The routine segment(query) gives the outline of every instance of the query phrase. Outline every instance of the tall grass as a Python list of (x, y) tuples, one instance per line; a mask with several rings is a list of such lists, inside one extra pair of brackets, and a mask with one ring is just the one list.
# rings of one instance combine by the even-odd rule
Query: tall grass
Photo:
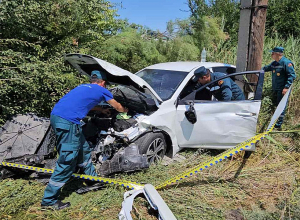
[(285, 48), (285, 56), (291, 60), (292, 60), (295, 65), (296, 69), (296, 73), (298, 69), (299, 71), (299, 67), (298, 65), (300, 61), (300, 38), (296, 38), (292, 36), (291, 36), (287, 39), (283, 39), (278, 36), (274, 37), (276, 38), (267, 38), (265, 39), (264, 48), (264, 55), (263, 64), (267, 64), (268, 63), (272, 60), (270, 54), (269, 50), (270, 50), (276, 46), (281, 46)]
[[(299, 147), (296, 136), (288, 135), (277, 135), (276, 139), (283, 143), (283, 148), (289, 148), (285, 151), (266, 140), (263, 141), (255, 153), (245, 162), (241, 156), (232, 157), (230, 161), (223, 162), (204, 171), (199, 175), (195, 175), (176, 186), (160, 190), (160, 194), (178, 219), (247, 219), (251, 220), (264, 219), (299, 219), (300, 213), (300, 182), (299, 165), (290, 157), (300, 160), (299, 154), (290, 150), (293, 144)], [(121, 187), (111, 186), (102, 190), (81, 195), (77, 195), (74, 190), (78, 185), (77, 179), (66, 184), (62, 198), (73, 203), (70, 208), (60, 211), (40, 211), (40, 200), (45, 187), (29, 178), (28, 180), (21, 179), (0, 181), (0, 219), (117, 219), (121, 206), (124, 191)], [(187, 160), (165, 166), (161, 164), (151, 166), (148, 170), (131, 174), (117, 174), (117, 178), (149, 183), (156, 185), (212, 157), (217, 152), (209, 151), (190, 151), (180, 152)], [(296, 67), (296, 72), (299, 72), (298, 62), (300, 54), (299, 39), (291, 37), (286, 40), (277, 38), (265, 40), (263, 65), (268, 64), (271, 60), (269, 49), (279, 45), (286, 48), (286, 56), (294, 62)], [(300, 128), (299, 93), (300, 89), (299, 80), (296, 80), (290, 101), (288, 115), (284, 125), (284, 129)], [(208, 48), (208, 58), (212, 61), (235, 64), (237, 47), (231, 46), (230, 42), (225, 42), (212, 49)], [(271, 86), (270, 73), (267, 72), (264, 87), (264, 96), (261, 114), (261, 122), (267, 122), (270, 114), (270, 93)], [(136, 219), (156, 219), (148, 214), (148, 206), (145, 202), (137, 200), (134, 204), (133, 211)]]
[(233, 42), (229, 40), (227, 41), (221, 41), (216, 45), (212, 46), (207, 49), (208, 51), (208, 56), (207, 54), (208, 61), (226, 63), (231, 64), (235, 64), (237, 59), (237, 44), (233, 43)]
[[(269, 50), (270, 50), (276, 46), (281, 46), (285, 48), (285, 56), (291, 60), (292, 60), (296, 67), (296, 71), (300, 69), (298, 65), (300, 61), (300, 38), (296, 38), (291, 36), (287, 39), (280, 38), (278, 35), (274, 38), (270, 38), (266, 37), (264, 42), (263, 59), (262, 64), (264, 65), (268, 64), (272, 61)], [(216, 45), (214, 45), (208, 48), (208, 60), (214, 62), (219, 62), (232, 64), (236, 64), (237, 56), (237, 44), (229, 40), (225, 41), (221, 41)]]
[[(299, 73), (300, 55), (300, 38), (296, 38), (291, 36), (287, 39), (280, 38), (278, 35), (273, 38), (265, 38), (263, 53), (263, 57), (262, 66), (266, 65), (272, 62), (271, 55), (269, 51), (276, 46), (281, 46), (285, 48), (285, 56), (289, 59), (294, 63), (295, 67), (296, 74)], [(225, 42), (220, 42), (218, 45), (208, 48), (208, 59), (209, 61), (225, 63), (236, 64), (237, 56), (237, 45), (229, 40)], [(299, 106), (300, 96), (300, 84), (298, 78), (297, 78), (293, 85), (293, 89), (289, 104), (288, 112), (286, 120), (284, 124), (285, 129), (289, 129), (300, 128), (300, 110)], [(271, 99), (271, 73), (266, 73), (265, 75), (264, 90), (262, 106), (259, 125), (263, 130), (265, 124), (267, 123), (270, 118), (273, 109)]]

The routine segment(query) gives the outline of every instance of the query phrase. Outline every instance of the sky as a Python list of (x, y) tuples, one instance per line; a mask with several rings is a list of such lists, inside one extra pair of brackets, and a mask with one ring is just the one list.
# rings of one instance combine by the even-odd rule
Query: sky
[(188, 18), (190, 14), (188, 9), (187, 0), (108, 0), (113, 3), (117, 3), (118, 12), (117, 12), (120, 16), (119, 18), (123, 19), (127, 18), (130, 23), (134, 23), (146, 26), (153, 30), (158, 30), (163, 33), (166, 29), (166, 25), (168, 21), (173, 20), (173, 22), (176, 18), (183, 19)]

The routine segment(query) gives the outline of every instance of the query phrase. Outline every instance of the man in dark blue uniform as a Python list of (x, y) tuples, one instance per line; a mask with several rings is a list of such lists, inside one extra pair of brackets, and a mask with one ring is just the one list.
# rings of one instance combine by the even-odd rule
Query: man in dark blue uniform
[[(273, 100), (274, 104), (278, 105), (284, 95), (292, 84), (296, 76), (294, 69), (294, 64), (290, 60), (283, 56), (284, 48), (282, 47), (275, 47), (274, 49), (270, 51), (272, 54), (272, 59), (275, 59), (272, 63), (268, 65), (263, 67), (263, 70), (267, 72), (268, 71), (272, 71), (272, 80)], [(279, 128), (280, 129), (283, 122), (283, 120), (285, 113), (285, 109), (280, 116), (275, 126), (275, 128)]]
[(91, 84), (82, 84), (72, 90), (60, 99), (51, 112), (50, 121), (56, 135), (56, 148), (59, 154), (55, 169), (45, 190), (41, 205), (43, 207), (51, 207), (55, 209), (62, 209), (70, 206), (70, 202), (64, 203), (58, 200), (60, 190), (69, 179), (74, 172), (77, 166), (87, 175), (97, 176), (96, 172), (91, 160), (91, 149), (82, 132), (81, 121), (87, 114), (91, 110), (101, 110), (100, 107), (94, 107), (102, 101), (106, 101), (119, 112), (125, 112), (129, 111), (119, 103), (113, 99), (113, 95), (106, 88), (106, 74), (94, 69), (91, 74)]
[[(217, 100), (222, 101), (245, 100), (245, 97), (242, 91), (238, 85), (229, 77), (218, 81), (206, 87), (212, 94)], [(212, 73), (207, 69), (203, 66), (199, 68), (194, 72), (195, 77), (194, 77), (193, 81), (198, 82), (196, 86), (196, 88), (200, 88), (200, 87), (209, 83), (219, 78), (226, 76), (226, 74), (220, 72), (216, 72)]]

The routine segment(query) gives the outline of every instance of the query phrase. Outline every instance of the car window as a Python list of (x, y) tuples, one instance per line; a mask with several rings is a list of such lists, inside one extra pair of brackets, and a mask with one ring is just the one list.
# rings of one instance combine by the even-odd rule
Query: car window
[(184, 79), (187, 76), (188, 72), (175, 71), (165, 70), (149, 69), (145, 69), (145, 70), (138, 72), (137, 75), (147, 82), (160, 97), (164, 101), (170, 98)]
[(231, 74), (236, 72), (236, 69), (234, 67), (230, 67), (223, 66), (219, 67), (212, 67), (213, 72), (220, 72), (228, 74)]
[[(224, 78), (225, 75), (223, 73), (223, 79), (218, 80), (218, 77), (217, 77), (209, 83), (205, 85), (197, 84), (190, 80), (185, 87), (181, 93), (179, 97), (182, 100), (189, 100), (194, 99), (192, 100), (207, 101), (233, 101), (231, 100), (237, 101), (257, 99), (261, 99), (262, 87), (263, 81), (259, 75), (263, 73), (255, 72), (257, 73), (252, 73), (234, 74), (235, 81), (232, 80), (232, 76), (228, 76)], [(226, 100), (226, 95), (232, 96), (237, 98), (235, 99), (233, 98), (229, 100)], [(262, 77), (263, 80), (263, 74)]]

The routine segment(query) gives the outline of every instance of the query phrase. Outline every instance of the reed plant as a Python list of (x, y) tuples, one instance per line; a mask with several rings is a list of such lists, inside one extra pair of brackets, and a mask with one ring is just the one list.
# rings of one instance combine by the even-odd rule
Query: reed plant
[[(285, 48), (285, 52), (284, 55), (294, 63), (295, 67), (296, 74), (299, 73), (300, 53), (300, 39), (290, 35), (287, 39), (282, 38), (276, 35), (272, 38), (266, 37), (265, 39), (263, 53), (262, 67), (272, 62), (271, 54), (269, 51), (276, 46), (281, 46)], [(236, 65), (237, 55), (237, 44), (229, 39), (225, 41), (221, 41), (216, 45), (207, 48), (208, 53), (207, 57), (208, 61), (225, 63), (232, 64)], [(286, 119), (283, 128), (287, 130), (300, 128), (300, 84), (298, 78), (300, 77), (298, 76), (293, 84), (293, 89), (288, 106), (288, 110)], [(258, 126), (259, 126), (258, 130), (261, 131), (266, 127), (274, 110), (274, 106), (272, 106), (271, 95), (272, 97), (271, 84), (271, 73), (269, 72), (265, 74), (264, 88), (262, 104)]]

